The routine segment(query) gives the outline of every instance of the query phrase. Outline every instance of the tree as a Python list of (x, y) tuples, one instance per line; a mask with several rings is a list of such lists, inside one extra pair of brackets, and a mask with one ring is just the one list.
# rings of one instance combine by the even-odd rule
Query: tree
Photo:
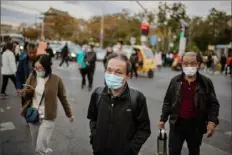
[(34, 40), (37, 40), (40, 36), (40, 30), (38, 29), (29, 28), (25, 28), (23, 32), (24, 37), (27, 38)]
[(201, 17), (194, 17), (191, 19), (189, 32), (190, 36), (190, 40), (195, 43), (196, 46), (202, 51), (206, 51), (208, 46), (208, 45), (227, 44), (231, 41), (231, 29), (229, 25), (228, 26), (228, 22), (231, 18), (231, 16), (227, 15), (225, 14), (227, 13), (220, 11), (215, 10), (217, 9), (212, 8), (209, 14), (205, 20)]
[[(45, 19), (44, 24), (45, 22), (45, 28), (50, 30), (51, 31), (52, 29), (52, 37), (56, 37), (60, 39), (71, 40), (72, 36), (73, 38), (73, 33), (77, 28), (78, 23), (76, 19), (68, 15), (56, 15)], [(47, 38), (51, 37), (47, 35), (47, 33), (45, 33), (45, 37)]]
[(171, 5), (167, 5), (166, 1), (165, 3), (160, 2), (159, 4), (157, 16), (158, 20), (157, 19), (158, 31), (161, 36), (160, 36), (162, 39), (162, 45), (163, 43), (162, 49), (167, 51), (168, 50), (169, 42), (174, 42), (174, 44), (178, 44), (179, 41), (176, 39), (177, 40), (172, 40), (172, 38), (175, 34), (175, 36), (179, 36), (180, 30), (180, 19), (182, 19), (186, 21), (189, 21), (189, 18), (186, 13), (186, 8), (184, 4), (180, 3), (175, 3)]

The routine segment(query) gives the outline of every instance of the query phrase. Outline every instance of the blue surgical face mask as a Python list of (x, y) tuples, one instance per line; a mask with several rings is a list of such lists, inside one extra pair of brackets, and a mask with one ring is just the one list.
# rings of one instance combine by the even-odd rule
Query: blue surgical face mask
[(37, 77), (44, 78), (45, 76), (45, 71), (36, 71), (36, 73)]
[(122, 87), (123, 79), (123, 77), (114, 75), (114, 74), (105, 73), (105, 77), (106, 85), (111, 89), (118, 89)]

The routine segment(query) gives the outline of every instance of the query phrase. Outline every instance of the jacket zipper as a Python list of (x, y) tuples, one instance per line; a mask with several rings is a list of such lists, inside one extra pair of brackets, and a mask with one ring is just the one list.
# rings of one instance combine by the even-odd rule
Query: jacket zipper
[(108, 148), (110, 146), (111, 136), (112, 122), (112, 115), (114, 106), (113, 102), (110, 106), (110, 112), (109, 125), (109, 131), (108, 144)]

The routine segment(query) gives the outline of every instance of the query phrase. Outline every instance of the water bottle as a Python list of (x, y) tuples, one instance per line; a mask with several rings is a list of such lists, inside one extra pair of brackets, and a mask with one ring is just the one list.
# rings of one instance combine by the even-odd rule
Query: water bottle
[(167, 134), (165, 129), (160, 129), (159, 133), (157, 137), (157, 151), (158, 155), (167, 155)]

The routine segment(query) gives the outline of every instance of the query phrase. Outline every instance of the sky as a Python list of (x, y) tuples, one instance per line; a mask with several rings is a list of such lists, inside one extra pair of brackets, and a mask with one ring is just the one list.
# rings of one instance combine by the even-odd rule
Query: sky
[[(39, 16), (41, 12), (45, 12), (51, 7), (64, 11), (66, 11), (72, 16), (77, 18), (81, 18), (88, 19), (96, 15), (117, 13), (122, 11), (122, 9), (127, 9), (134, 13), (143, 11), (139, 5), (134, 1), (1, 1), (1, 23), (10, 24), (16, 26), (22, 23), (32, 24), (36, 22), (40, 22)], [(218, 10), (228, 12), (226, 13), (231, 14), (231, 1), (180, 1), (186, 5), (187, 14), (190, 16), (201, 16), (206, 17), (210, 9), (214, 7)], [(159, 3), (159, 1), (139, 1), (146, 9), (156, 11)], [(170, 4), (179, 1), (166, 1)]]

